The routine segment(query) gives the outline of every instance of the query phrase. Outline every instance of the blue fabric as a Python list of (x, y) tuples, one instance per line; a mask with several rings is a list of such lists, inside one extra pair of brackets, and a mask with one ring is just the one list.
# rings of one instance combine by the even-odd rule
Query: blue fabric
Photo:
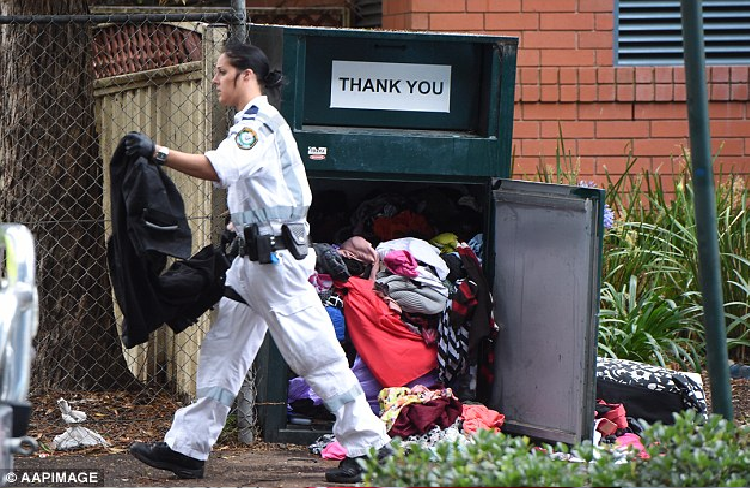
[(336, 307), (330, 306), (325, 306), (326, 309), (330, 317), (334, 327), (336, 335), (338, 341), (343, 341), (345, 337), (345, 322), (342, 310)]

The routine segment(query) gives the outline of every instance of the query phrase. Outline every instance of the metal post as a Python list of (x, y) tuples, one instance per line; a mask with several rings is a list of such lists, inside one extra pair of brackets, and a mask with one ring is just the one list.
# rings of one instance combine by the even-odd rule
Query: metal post
[(232, 0), (232, 8), (235, 14), (236, 18), (232, 26), (232, 36), (236, 41), (245, 42), (246, 36), (246, 4), (245, 0)]
[(689, 125), (692, 178), (694, 188), (700, 283), (703, 298), (704, 326), (706, 333), (709, 375), (711, 383), (712, 410), (731, 422), (733, 418), (732, 398), (729, 377), (725, 319), (723, 311), (723, 299), (721, 283), (721, 272), (716, 225), (715, 183), (710, 150), (709, 120), (705, 78), (703, 25), (701, 0), (681, 0), (682, 31), (684, 40), (687, 105)]

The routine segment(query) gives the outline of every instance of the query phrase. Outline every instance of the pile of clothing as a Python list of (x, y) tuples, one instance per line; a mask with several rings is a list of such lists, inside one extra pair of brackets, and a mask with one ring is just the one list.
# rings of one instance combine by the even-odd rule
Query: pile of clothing
[(352, 344), (353, 349), (382, 387), (400, 387), (428, 373), (435, 372), (439, 381), (447, 385), (477, 362), (475, 347), (482, 339), (492, 337), (495, 331), (489, 286), (483, 276), (479, 259), (471, 246), (454, 242), (451, 252), (442, 252), (441, 248), (417, 237), (404, 237), (381, 242), (376, 248), (363, 237), (355, 236), (338, 245), (322, 243), (314, 244), (318, 259), (315, 273), (310, 278), (327, 310), (340, 342)]
[[(374, 412), (380, 413), (379, 394), (384, 388), (411, 388), (417, 386), (428, 388), (453, 388), (466, 400), (474, 400), (476, 393), (480, 342), (493, 340), (496, 329), (493, 318), (491, 290), (482, 273), (480, 259), (470, 245), (458, 242), (458, 236), (442, 234), (429, 241), (416, 237), (401, 237), (381, 242), (375, 247), (362, 236), (352, 237), (340, 244), (318, 243), (313, 245), (317, 256), (316, 271), (308, 280), (315, 288), (330, 317), (338, 339), (349, 354), (352, 370), (360, 381)], [(289, 383), (288, 413), (308, 415), (315, 412), (327, 418), (319, 409), (320, 401), (301, 378), (292, 378)]]

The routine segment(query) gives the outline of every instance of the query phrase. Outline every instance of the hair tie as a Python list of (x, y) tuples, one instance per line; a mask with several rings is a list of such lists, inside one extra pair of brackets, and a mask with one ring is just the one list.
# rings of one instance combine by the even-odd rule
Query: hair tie
[(281, 84), (282, 80), (282, 75), (280, 70), (274, 69), (267, 74), (264, 79), (264, 85), (269, 88), (277, 87)]

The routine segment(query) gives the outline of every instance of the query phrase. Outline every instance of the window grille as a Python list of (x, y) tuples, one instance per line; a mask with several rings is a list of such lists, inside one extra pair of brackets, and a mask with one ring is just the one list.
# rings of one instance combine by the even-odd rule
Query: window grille
[(361, 28), (382, 28), (382, 0), (354, 0), (354, 7), (355, 12), (354, 19), (354, 27)]
[[(647, 0), (617, 0), (615, 13), (616, 17), (614, 38), (614, 65), (678, 65), (683, 63), (683, 42), (681, 26), (680, 0), (651, 1)], [(750, 0), (703, 0), (704, 47), (706, 64), (719, 65), (729, 65), (750, 64)]]

